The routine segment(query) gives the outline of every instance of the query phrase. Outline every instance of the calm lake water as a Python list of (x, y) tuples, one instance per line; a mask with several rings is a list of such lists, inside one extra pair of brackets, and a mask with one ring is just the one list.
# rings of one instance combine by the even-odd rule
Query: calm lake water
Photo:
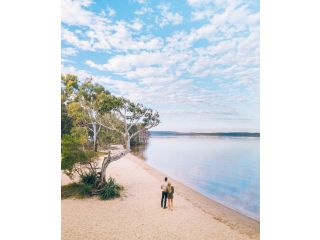
[(260, 139), (255, 137), (240, 137), (190, 136), (176, 136), (174, 137), (152, 136), (147, 146), (135, 150), (137, 154), (153, 167), (172, 177), (199, 192), (227, 206), (255, 219), (259, 219), (260, 215), (260, 148), (259, 150)]

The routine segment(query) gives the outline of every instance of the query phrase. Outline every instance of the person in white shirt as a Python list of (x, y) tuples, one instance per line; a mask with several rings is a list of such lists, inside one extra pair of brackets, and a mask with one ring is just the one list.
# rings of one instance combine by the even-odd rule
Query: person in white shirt
[(168, 178), (166, 176), (164, 179), (164, 182), (162, 182), (161, 187), (162, 192), (161, 203), (161, 207), (165, 208), (164, 209), (166, 208), (167, 196), (168, 192), (167, 194), (167, 182)]

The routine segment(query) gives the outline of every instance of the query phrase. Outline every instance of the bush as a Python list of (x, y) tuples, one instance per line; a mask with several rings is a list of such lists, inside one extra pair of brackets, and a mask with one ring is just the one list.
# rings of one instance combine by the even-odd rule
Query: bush
[(87, 174), (89, 175), (84, 175), (81, 179), (80, 183), (72, 183), (67, 185), (61, 186), (61, 198), (64, 199), (73, 197), (74, 198), (81, 198), (90, 197), (94, 195), (99, 194), (99, 196), (101, 200), (105, 200), (115, 198), (120, 196), (120, 192), (123, 188), (122, 186), (116, 183), (115, 179), (110, 177), (108, 180), (101, 188), (97, 189), (95, 188), (96, 186), (92, 183), (96, 181), (96, 176), (92, 174)]
[(93, 186), (91, 185), (86, 184), (82, 183), (72, 183), (67, 185), (61, 186), (61, 198), (64, 199), (73, 197), (76, 198), (81, 198), (88, 197), (92, 195)]
[(92, 185), (81, 183), (83, 184), (79, 184), (79, 194), (81, 198), (88, 197), (92, 195), (93, 186)]
[(108, 181), (107, 181), (101, 189), (100, 192), (100, 199), (105, 200), (115, 198), (120, 196), (120, 192), (123, 188), (121, 185), (117, 184), (114, 178), (109, 177)]
[(93, 186), (96, 184), (97, 179), (97, 175), (94, 173), (88, 173), (86, 174), (81, 176), (81, 181), (84, 185), (85, 184)]

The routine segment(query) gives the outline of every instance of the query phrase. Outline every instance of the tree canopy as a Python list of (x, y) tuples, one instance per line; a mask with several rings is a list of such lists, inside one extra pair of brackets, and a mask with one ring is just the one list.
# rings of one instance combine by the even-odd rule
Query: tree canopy
[(71, 176), (75, 172), (81, 175), (85, 172), (90, 171), (97, 175), (95, 163), (95, 159), (97, 155), (99, 142), (101, 145), (106, 146), (111, 143), (124, 144), (127, 150), (116, 156), (108, 156), (104, 158), (100, 172), (100, 185), (104, 183), (105, 179), (105, 171), (109, 163), (122, 157), (131, 150), (131, 140), (140, 133), (158, 125), (160, 122), (158, 112), (146, 107), (139, 103), (135, 103), (123, 97), (114, 96), (104, 87), (98, 83), (94, 83), (92, 78), (86, 79), (81, 83), (76, 75), (67, 74), (61, 76), (61, 125), (62, 147), (62, 159), (61, 166), (64, 171)]

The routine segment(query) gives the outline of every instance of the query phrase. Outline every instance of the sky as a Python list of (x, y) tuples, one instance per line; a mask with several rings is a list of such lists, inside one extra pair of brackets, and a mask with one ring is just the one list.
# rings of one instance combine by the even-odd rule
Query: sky
[(106, 87), (113, 95), (125, 97), (134, 102), (138, 102), (159, 112), (161, 123), (154, 130), (160, 130), (190, 132), (244, 131), (254, 132), (260, 131), (259, 109), (260, 35), (260, 0), (131, 0), (62, 0), (61, 29), (61, 63), (62, 73), (76, 74), (80, 80), (90, 76), (96, 82)]

